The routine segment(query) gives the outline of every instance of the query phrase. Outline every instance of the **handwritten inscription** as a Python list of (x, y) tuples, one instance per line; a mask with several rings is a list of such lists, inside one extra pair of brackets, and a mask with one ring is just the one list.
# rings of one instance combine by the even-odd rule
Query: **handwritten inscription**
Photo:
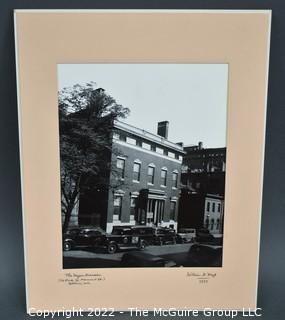
[(212, 272), (200, 272), (202, 273), (196, 272), (187, 272), (186, 276), (192, 278), (197, 279), (198, 282), (202, 284), (204, 284), (208, 283), (210, 279), (212, 279), (216, 278), (217, 274)]
[(92, 283), (104, 281), (106, 280), (104, 276), (102, 274), (96, 273), (79, 273), (69, 272), (64, 274), (64, 277), (63, 277), (58, 280), (61, 284), (62, 283), (69, 285), (91, 285)]

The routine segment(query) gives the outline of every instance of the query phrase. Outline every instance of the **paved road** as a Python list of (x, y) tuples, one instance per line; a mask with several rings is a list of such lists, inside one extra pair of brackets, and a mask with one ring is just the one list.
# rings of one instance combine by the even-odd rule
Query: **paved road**
[[(104, 252), (96, 252), (93, 250), (88, 249), (84, 250), (75, 250), (64, 252), (63, 257), (63, 264), (64, 268), (105, 268), (120, 267), (120, 262), (123, 255), (126, 251), (113, 254), (109, 254)], [(162, 257), (168, 260), (172, 260), (176, 262), (178, 266), (197, 266), (197, 262), (198, 264), (196, 257), (192, 257), (189, 254), (189, 250), (193, 244), (176, 244), (172, 245), (154, 246), (149, 246), (143, 251), (153, 255)], [(215, 266), (210, 264), (213, 263), (204, 260), (200, 262), (207, 265), (200, 265), (203, 266)]]
[[(109, 260), (120, 261), (122, 257), (122, 256), (126, 251), (122, 252), (118, 252), (114, 254), (109, 254), (104, 252), (100, 253), (95, 251), (91, 249), (88, 249), (84, 250), (76, 250), (68, 251), (64, 252), (64, 257), (83, 258), (100, 258)], [(177, 253), (188, 252), (191, 246), (191, 244), (176, 244), (174, 245), (153, 246), (149, 246), (143, 251), (151, 254), (160, 256), (161, 255)], [(135, 250), (137, 249), (131, 249), (127, 251)]]

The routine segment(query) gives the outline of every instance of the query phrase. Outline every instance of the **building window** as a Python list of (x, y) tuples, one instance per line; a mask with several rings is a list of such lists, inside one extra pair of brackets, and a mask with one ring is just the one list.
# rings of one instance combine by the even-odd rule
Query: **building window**
[(212, 212), (215, 212), (215, 203), (213, 201), (212, 206)]
[(116, 132), (113, 133), (113, 138), (116, 139), (120, 139), (120, 134)]
[(170, 204), (170, 220), (175, 220), (176, 203), (175, 201), (171, 201)]
[(127, 143), (134, 145), (136, 145), (136, 139), (129, 137), (127, 137), (126, 140)]
[(220, 219), (217, 219), (216, 225), (216, 229), (219, 230), (220, 228)]
[(119, 220), (121, 219), (122, 203), (122, 196), (116, 196), (115, 194), (114, 199), (114, 205), (113, 220)]
[(155, 170), (154, 166), (148, 166), (148, 173), (147, 182), (150, 184), (154, 184), (154, 176)]
[(168, 152), (168, 156), (171, 158), (175, 158), (175, 153), (171, 152)]
[(160, 154), (164, 154), (164, 149), (157, 147), (156, 148), (156, 152)]
[(211, 219), (211, 223), (210, 228), (212, 231), (214, 228), (214, 219)]
[(210, 209), (210, 202), (207, 202), (207, 210), (209, 213)]
[(130, 221), (134, 221), (135, 220), (134, 216), (135, 218), (135, 211), (136, 203), (136, 199), (135, 197), (131, 197), (130, 202)]
[(177, 188), (178, 182), (178, 173), (177, 172), (173, 172), (172, 177), (172, 186), (175, 188)]
[(142, 145), (143, 148), (149, 150), (151, 150), (151, 145), (143, 142)]
[(219, 212), (221, 212), (221, 204), (219, 202), (217, 210)]
[(167, 169), (161, 169), (161, 184), (162, 186), (166, 186), (167, 180)]
[(119, 158), (117, 158), (117, 162), (116, 165), (117, 169), (118, 177), (122, 179), (124, 178), (125, 170), (125, 159)]
[(140, 181), (140, 180), (141, 164), (137, 162), (134, 162), (133, 171), (133, 180), (136, 181)]

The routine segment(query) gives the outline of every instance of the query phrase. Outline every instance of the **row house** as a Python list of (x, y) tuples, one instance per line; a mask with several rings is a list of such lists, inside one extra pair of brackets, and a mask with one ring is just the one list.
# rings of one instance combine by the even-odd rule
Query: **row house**
[(110, 163), (109, 182), (108, 186), (85, 192), (80, 196), (78, 212), (78, 224), (100, 226), (108, 232), (112, 232), (113, 226), (126, 225), (132, 225), (165, 226), (177, 229), (179, 189), (181, 178), (181, 167), (184, 153), (182, 145), (168, 140), (168, 121), (159, 122), (156, 134), (120, 121), (114, 121), (112, 130), (110, 159), (105, 160)]

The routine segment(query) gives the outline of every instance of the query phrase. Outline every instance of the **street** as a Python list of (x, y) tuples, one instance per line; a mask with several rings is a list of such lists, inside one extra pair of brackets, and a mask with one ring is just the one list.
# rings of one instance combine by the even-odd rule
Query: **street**
[[(93, 250), (89, 248), (84, 250), (77, 250), (67, 251), (63, 252), (63, 265), (64, 269), (83, 268), (106, 268), (121, 267), (121, 261), (122, 257), (125, 253), (130, 251), (134, 251), (134, 249), (126, 251), (126, 250), (112, 254), (105, 253), (104, 251)], [(221, 256), (219, 262), (215, 261), (211, 261), (210, 257), (205, 263), (205, 257), (201, 257), (201, 261), (197, 261), (197, 256), (190, 255), (189, 251), (193, 244), (187, 244), (175, 244), (159, 246), (148, 246), (143, 252), (151, 254), (157, 256), (161, 257), (167, 260), (171, 260), (176, 263), (177, 267), (184, 266), (192, 267), (197, 266), (221, 266)]]

